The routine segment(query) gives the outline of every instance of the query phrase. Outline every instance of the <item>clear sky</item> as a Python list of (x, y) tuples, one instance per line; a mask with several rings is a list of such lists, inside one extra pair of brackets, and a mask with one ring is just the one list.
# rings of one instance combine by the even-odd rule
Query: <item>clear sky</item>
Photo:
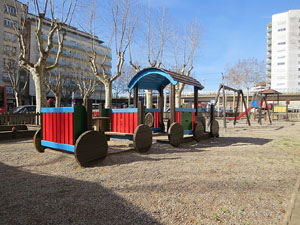
[[(284, 12), (293, 9), (300, 9), (300, 0), (139, 0), (147, 7), (149, 3), (153, 8), (167, 7), (166, 8), (174, 25), (186, 24), (197, 18), (201, 24), (203, 32), (203, 36), (200, 42), (199, 54), (194, 63), (193, 75), (205, 86), (205, 90), (216, 90), (220, 84), (221, 73), (225, 71), (226, 65), (235, 63), (239, 59), (256, 58), (259, 60), (266, 60), (266, 26), (271, 20), (273, 14)], [(88, 7), (88, 2), (78, 0), (81, 4), (77, 6), (81, 13), (76, 13), (77, 18), (81, 24), (84, 19), (82, 14)], [(98, 11), (95, 13), (99, 16), (104, 12), (103, 8), (105, 4), (103, 0), (96, 0)], [(97, 27), (101, 29), (106, 22), (99, 22)], [(106, 38), (99, 32), (98, 37), (106, 42)], [(114, 71), (115, 58), (113, 54), (113, 64), (112, 73)]]
[(237, 62), (238, 59), (244, 59), (254, 57), (260, 60), (266, 60), (266, 27), (272, 18), (272, 14), (280, 13), (293, 9), (300, 9), (300, 0), (218, 0), (212, 0), (208, 1), (202, 0), (150, 0), (151, 6), (166, 6), (173, 19), (178, 23), (191, 20), (196, 17), (201, 23), (203, 30), (203, 37), (200, 44), (199, 56), (195, 62), (194, 76), (202, 83), (204, 79), (205, 90), (216, 90), (220, 82), (221, 72), (224, 72), (226, 65)]

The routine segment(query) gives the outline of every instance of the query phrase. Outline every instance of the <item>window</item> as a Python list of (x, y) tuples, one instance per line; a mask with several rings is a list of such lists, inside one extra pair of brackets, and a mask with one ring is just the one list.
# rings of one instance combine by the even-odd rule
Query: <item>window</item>
[(8, 13), (16, 15), (16, 8), (11, 6), (6, 6), (5, 8), (5, 12)]
[(286, 58), (285, 57), (285, 56), (279, 56), (278, 59)]
[(9, 19), (4, 19), (4, 26), (11, 27), (13, 27), (17, 25), (18, 24), (14, 21), (8, 20)]
[(298, 86), (300, 86), (300, 82), (298, 82)]
[(285, 31), (287, 29), (285, 28), (280, 28), (282, 29), (278, 29), (278, 32)]
[(277, 65), (284, 65), (286, 63), (284, 62), (281, 62), (277, 63)]
[(6, 32), (4, 32), (4, 40), (9, 41), (17, 41), (17, 36), (14, 34)]
[(12, 55), (16, 55), (17, 48), (13, 46), (8, 45), (4, 45), (3, 48), (3, 52), (6, 54)]
[(279, 42), (278, 45), (285, 45), (287, 43), (285, 42)]
[(300, 78), (300, 75), (298, 75), (298, 78)]
[(300, 71), (300, 68), (298, 68), (298, 71)]
[(277, 83), (277, 86), (284, 86), (286, 84), (284, 83)]

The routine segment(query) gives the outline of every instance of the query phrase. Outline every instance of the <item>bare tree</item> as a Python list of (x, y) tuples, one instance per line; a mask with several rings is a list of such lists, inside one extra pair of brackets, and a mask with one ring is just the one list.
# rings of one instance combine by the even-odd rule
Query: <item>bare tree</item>
[[(194, 59), (196, 56), (196, 52), (198, 49), (201, 36), (201, 31), (199, 22), (195, 20), (194, 22), (190, 23), (189, 27), (186, 27), (182, 42), (181, 43), (178, 34), (180, 32), (176, 32), (173, 37), (173, 49), (175, 68), (176, 72), (184, 76), (190, 76), (193, 69)], [(181, 95), (183, 90), (185, 86), (183, 83), (180, 83), (175, 86), (175, 103), (176, 107), (181, 107)]]
[[(45, 77), (47, 72), (53, 69), (57, 66), (63, 47), (63, 42), (65, 37), (67, 24), (71, 24), (72, 17), (76, 6), (77, 0), (74, 4), (71, 0), (66, 10), (65, 9), (66, 1), (62, 0), (61, 11), (67, 13), (61, 13), (60, 20), (57, 16), (55, 4), (54, 0), (47, 0), (40, 6), (40, 0), (33, 0), (35, 15), (28, 18), (26, 6), (22, 11), (17, 13), (21, 15), (21, 22), (15, 26), (15, 30), (18, 40), (20, 50), (19, 61), (20, 66), (30, 72), (33, 78), (35, 84), (36, 98), (37, 112), (40, 112), (41, 107), (47, 106)], [(37, 42), (39, 56), (36, 61), (32, 62), (27, 56), (29, 50), (26, 41), (25, 25), (28, 19), (36, 23), (36, 29), (35, 31)], [(56, 35), (58, 44), (58, 48), (55, 59), (53, 64), (49, 65), (47, 62), (51, 50), (54, 46), (53, 40)], [(51, 20), (46, 18), (48, 11), (51, 16)], [(47, 37), (47, 42), (42, 38), (45, 33)], [(45, 29), (45, 24), (50, 28), (47, 32)], [(48, 8), (50, 8), (50, 13), (48, 9)]]
[(24, 96), (28, 83), (28, 75), (26, 71), (20, 70), (18, 63), (14, 60), (10, 58), (11, 59), (5, 59), (4, 62), (4, 69), (5, 71), (8, 75), (11, 87), (12, 87), (14, 95), (16, 102), (16, 107), (20, 106), (22, 101), (21, 100), (23, 94)]
[[(114, 75), (110, 75), (107, 73), (105, 64), (107, 59), (106, 55), (102, 60), (97, 62), (97, 55), (93, 46), (93, 54), (90, 58), (90, 64), (93, 71), (94, 76), (98, 78), (100, 82), (104, 84), (105, 90), (105, 108), (111, 108), (112, 104), (112, 83), (121, 76), (122, 72), (122, 68), (125, 60), (125, 54), (128, 47), (133, 36), (136, 27), (137, 21), (137, 17), (132, 10), (133, 9), (131, 0), (111, 0), (111, 4), (110, 11), (111, 9), (112, 27), (112, 34), (114, 45), (115, 52), (117, 56), (117, 62)], [(95, 17), (94, 11), (92, 11), (91, 18)], [(98, 65), (101, 67), (99, 71)]]
[[(149, 7), (146, 16), (146, 23), (147, 31), (145, 34), (145, 39), (147, 39), (147, 64), (151, 67), (160, 67), (163, 63), (166, 44), (169, 40), (171, 36), (171, 30), (172, 26), (170, 24), (169, 19), (164, 8), (153, 13), (151, 7)], [(146, 90), (146, 104), (147, 108), (152, 108), (153, 103), (152, 94), (152, 90)], [(131, 49), (131, 44), (129, 47), (130, 64), (138, 73), (142, 65), (137, 63), (133, 63)]]
[(248, 59), (240, 59), (235, 63), (232, 65), (227, 65), (227, 67), (225, 71), (225, 78), (229, 85), (239, 89), (249, 89), (249, 88), (254, 86), (259, 82), (265, 79), (265, 65), (264, 61), (259, 61), (255, 58), (250, 58)]
[(65, 81), (65, 77), (63, 77), (60, 70), (56, 69), (55, 69), (52, 71), (47, 73), (46, 80), (46, 85), (49, 90), (54, 94), (55, 98), (55, 107), (60, 107), (61, 103), (62, 93)]

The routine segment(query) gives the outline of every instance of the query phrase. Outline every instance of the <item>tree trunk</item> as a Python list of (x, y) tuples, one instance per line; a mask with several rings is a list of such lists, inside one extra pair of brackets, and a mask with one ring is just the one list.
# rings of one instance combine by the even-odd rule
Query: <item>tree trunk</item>
[(58, 93), (56, 94), (55, 95), (55, 107), (60, 107), (61, 103), (61, 95), (62, 94)]
[(128, 108), (130, 106), (131, 100), (131, 92), (132, 91), (128, 90)]
[(145, 91), (146, 93), (146, 108), (153, 108), (153, 101), (152, 94), (152, 90), (147, 90)]
[(113, 82), (109, 81), (104, 83), (105, 91), (105, 108), (109, 108), (109, 110), (112, 106), (112, 83)]
[(36, 99), (36, 112), (41, 112), (41, 108), (43, 107), (47, 107), (47, 100), (46, 91), (45, 76), (45, 72), (31, 71), (35, 85)]
[(83, 105), (86, 106), (87, 104), (87, 102), (89, 98), (87, 95), (84, 95), (83, 98)]
[(16, 102), (16, 107), (19, 107), (21, 104), (21, 99), (20, 95), (18, 91), (14, 91), (14, 94)]
[(181, 91), (177, 90), (175, 92), (175, 106), (176, 108), (180, 108), (181, 106)]

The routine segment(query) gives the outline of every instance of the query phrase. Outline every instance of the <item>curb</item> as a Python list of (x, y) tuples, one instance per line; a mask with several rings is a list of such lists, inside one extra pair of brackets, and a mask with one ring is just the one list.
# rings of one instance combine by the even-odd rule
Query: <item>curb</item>
[(297, 202), (300, 202), (300, 195), (299, 197), (300, 191), (300, 176), (299, 176), (296, 182), (291, 198), (288, 208), (288, 209), (285, 215), (284, 220), (282, 224), (283, 225), (289, 225), (296, 224), (300, 224), (300, 221), (293, 221), (292, 216), (300, 212), (296, 212), (295, 210)]

